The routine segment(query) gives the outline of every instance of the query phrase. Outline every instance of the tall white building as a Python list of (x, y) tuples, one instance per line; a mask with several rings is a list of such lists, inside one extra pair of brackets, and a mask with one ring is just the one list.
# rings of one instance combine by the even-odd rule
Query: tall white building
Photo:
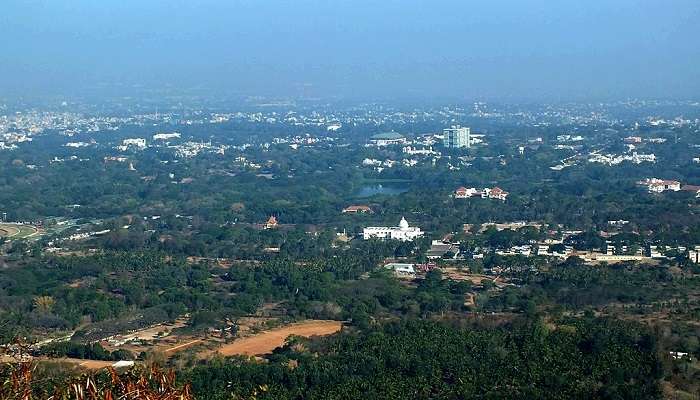
[(469, 148), (471, 144), (470, 129), (469, 127), (452, 126), (454, 127), (444, 129), (443, 132), (444, 137), (443, 139), (443, 143), (446, 148)]
[(417, 227), (410, 227), (407, 221), (402, 217), (398, 227), (366, 227), (363, 231), (363, 239), (368, 240), (372, 238), (387, 239), (405, 241), (412, 241), (419, 237), (423, 236), (425, 234)]

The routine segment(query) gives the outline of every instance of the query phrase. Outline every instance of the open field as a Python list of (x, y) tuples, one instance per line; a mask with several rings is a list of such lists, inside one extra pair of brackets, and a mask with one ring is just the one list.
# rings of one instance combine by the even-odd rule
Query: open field
[[(252, 336), (241, 338), (229, 344), (223, 345), (214, 352), (225, 356), (240, 355), (259, 355), (271, 353), (276, 348), (282, 346), (287, 338), (292, 335), (307, 337), (329, 335), (338, 332), (342, 327), (341, 321), (319, 320), (309, 320), (266, 331), (261, 332)], [(209, 351), (209, 355), (214, 355)]]
[(64, 358), (62, 359), (56, 359), (59, 361), (70, 363), (80, 367), (92, 370), (102, 369), (105, 368), (110, 367), (116, 362), (114, 361), (88, 360), (82, 359)]
[(18, 224), (14, 224), (0, 223), (0, 237), (3, 237), (15, 239), (20, 239), (27, 238), (35, 236), (39, 234), (39, 229), (35, 227), (30, 225)]
[[(26, 356), (28, 357), (22, 359), (23, 362), (30, 361), (50, 365), (54, 368), (84, 369), (93, 370), (97, 370), (110, 367), (113, 367), (116, 361), (107, 361), (97, 360), (81, 359), (65, 357), (56, 358), (36, 357)], [(3, 357), (0, 357), (0, 363), (12, 363), (19, 362), (20, 360), (7, 356)]]
[[(156, 351), (167, 352), (182, 349), (189, 346), (180, 346), (181, 344), (190, 342), (198, 338), (187, 335), (174, 334), (173, 331), (186, 326), (188, 321), (188, 317), (182, 317), (172, 322), (159, 324), (128, 333), (116, 335), (101, 342), (104, 347), (111, 351), (119, 349), (124, 349), (136, 354), (142, 351)], [(173, 350), (169, 349), (177, 348)]]

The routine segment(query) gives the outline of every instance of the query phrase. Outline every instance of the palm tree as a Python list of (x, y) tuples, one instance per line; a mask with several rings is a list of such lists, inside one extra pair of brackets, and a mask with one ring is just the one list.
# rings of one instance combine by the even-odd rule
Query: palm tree
[(56, 301), (50, 296), (39, 296), (34, 298), (33, 302), (35, 309), (43, 313), (50, 313)]

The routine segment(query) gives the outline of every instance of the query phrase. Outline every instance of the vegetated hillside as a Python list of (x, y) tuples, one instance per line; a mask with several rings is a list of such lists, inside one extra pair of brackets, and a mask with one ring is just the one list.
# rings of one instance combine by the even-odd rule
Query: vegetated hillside
[(253, 398), (264, 399), (426, 399), (430, 398), (453, 399), (660, 399), (661, 366), (655, 354), (656, 346), (654, 338), (637, 325), (602, 319), (572, 319), (554, 327), (530, 320), (499, 326), (475, 326), (464, 327), (424, 320), (411, 320), (387, 324), (362, 332), (346, 332), (316, 343), (300, 340), (291, 342), (272, 357), (269, 364), (240, 359), (222, 360), (194, 368), (187, 377), (191, 381), (194, 394), (201, 399)]

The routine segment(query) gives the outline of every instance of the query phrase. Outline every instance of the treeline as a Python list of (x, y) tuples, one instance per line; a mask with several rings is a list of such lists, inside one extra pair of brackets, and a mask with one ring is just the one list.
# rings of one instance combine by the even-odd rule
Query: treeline
[[(633, 182), (651, 175), (699, 185), (700, 174), (692, 166), (694, 133), (680, 129), (678, 133), (686, 142), (648, 146), (662, 161), (655, 164), (604, 166), (585, 162), (558, 172), (548, 168), (571, 154), (546, 143), (528, 149), (522, 157), (515, 149), (524, 140), (503, 126), (504, 135), (489, 135), (489, 145), (454, 155), (449, 161), (445, 156), (434, 166), (428, 162), (409, 168), (398, 165), (380, 172), (358, 167), (364, 158), (400, 160), (404, 156), (398, 146), (381, 149), (359, 146), (303, 147), (293, 151), (286, 143), (265, 148), (253, 146), (243, 151), (231, 151), (223, 155), (204, 154), (191, 159), (176, 159), (169, 149), (151, 149), (127, 154), (137, 171), (130, 171), (126, 163), (104, 162), (103, 157), (114, 155), (112, 146), (99, 146), (76, 150), (63, 147), (64, 142), (53, 136), (38, 136), (36, 146), (0, 153), (0, 201), (11, 220), (35, 220), (48, 217), (117, 219), (128, 215), (138, 219), (149, 218), (149, 223), (134, 224), (135, 233), (114, 229), (100, 245), (117, 250), (156, 248), (176, 254), (222, 256), (250, 254), (260, 250), (255, 243), (266, 242), (266, 236), (245, 230), (228, 229), (234, 224), (262, 224), (270, 215), (276, 215), (283, 224), (325, 225), (338, 230), (345, 228), (355, 234), (363, 223), (395, 223), (401, 215), (411, 216), (411, 222), (433, 232), (458, 231), (463, 223), (481, 223), (489, 221), (533, 220), (590, 230), (605, 228), (608, 220), (629, 219), (629, 231), (650, 233), (649, 238), (669, 244), (696, 244), (700, 242), (700, 217), (694, 211), (696, 201), (692, 192), (666, 193), (660, 196), (649, 195)], [(366, 199), (356, 199), (357, 190), (367, 183), (367, 179), (402, 179), (409, 193)], [(453, 189), (462, 186), (499, 186), (512, 193), (505, 203), (476, 199), (450, 199)], [(224, 130), (212, 126), (206, 134), (226, 144), (233, 136), (242, 142), (253, 140), (247, 135), (260, 129), (235, 125)], [(339, 213), (344, 207), (356, 202), (371, 203), (377, 212), (361, 219)], [(589, 138), (583, 146), (622, 140), (617, 134), (602, 138), (599, 132), (581, 132)], [(456, 156), (467, 157), (471, 165), (451, 171), (446, 163), (455, 163)], [(262, 166), (254, 171), (233, 160), (240, 155)], [(554, 138), (560, 131), (550, 127), (538, 135)], [(508, 237), (494, 237), (495, 244), (513, 241)], [(69, 160), (76, 151), (88, 161)], [(48, 163), (54, 157), (69, 158), (64, 162)], [(156, 230), (155, 238), (142, 232)], [(33, 163), (40, 168), (29, 169)]]
[(238, 263), (226, 270), (215, 264), (193, 263), (158, 252), (104, 252), (83, 256), (29, 258), (25, 264), (7, 268), (0, 277), (0, 320), (3, 324), (2, 340), (6, 342), (17, 336), (71, 330), (81, 326), (74, 336), (75, 341), (91, 341), (117, 333), (172, 320), (186, 313), (192, 313), (192, 323), (199, 329), (217, 326), (228, 320), (252, 313), (265, 303), (278, 302), (289, 318), (325, 318), (351, 320), (364, 325), (372, 318), (384, 314), (416, 315), (464, 309), (464, 295), (472, 286), (441, 279), (439, 271), (432, 272), (414, 291), (404, 287), (386, 270), (374, 271), (381, 260), (394, 254), (399, 244), (368, 240), (346, 249), (335, 249), (325, 256), (302, 261), (278, 258), (250, 265)]
[(68, 357), (81, 359), (102, 360), (109, 361), (130, 360), (134, 359), (134, 355), (127, 350), (119, 349), (111, 352), (105, 349), (100, 343), (85, 344), (68, 341), (52, 343), (42, 347), (36, 354), (53, 358)]
[(293, 340), (271, 357), (269, 364), (239, 359), (217, 360), (194, 368), (183, 378), (190, 382), (197, 398), (214, 400), (236, 398), (279, 399), (431, 399), (435, 398), (448, 399), (661, 399), (660, 385), (661, 367), (655, 354), (656, 346), (653, 336), (638, 325), (610, 320), (590, 319), (561, 321), (553, 325), (532, 321), (518, 321), (504, 325), (452, 324), (412, 319), (380, 325), (358, 332), (347, 330), (340, 334), (319, 341)]
[[(519, 285), (505, 287), (502, 291), (482, 294), (477, 298), (478, 310), (492, 312), (525, 312), (540, 309), (561, 312), (568, 311), (601, 310), (612, 305), (624, 306), (636, 313), (650, 312), (664, 307), (673, 310), (675, 314), (684, 315), (692, 320), (700, 317), (700, 304), (694, 297), (700, 281), (697, 274), (698, 268), (688, 268), (684, 270), (677, 267), (641, 265), (634, 263), (623, 263), (608, 265), (588, 265), (575, 256), (564, 261), (536, 269), (528, 268), (519, 268), (514, 264), (507, 274), (512, 281)], [(519, 262), (517, 257), (502, 258), (501, 266)]]

